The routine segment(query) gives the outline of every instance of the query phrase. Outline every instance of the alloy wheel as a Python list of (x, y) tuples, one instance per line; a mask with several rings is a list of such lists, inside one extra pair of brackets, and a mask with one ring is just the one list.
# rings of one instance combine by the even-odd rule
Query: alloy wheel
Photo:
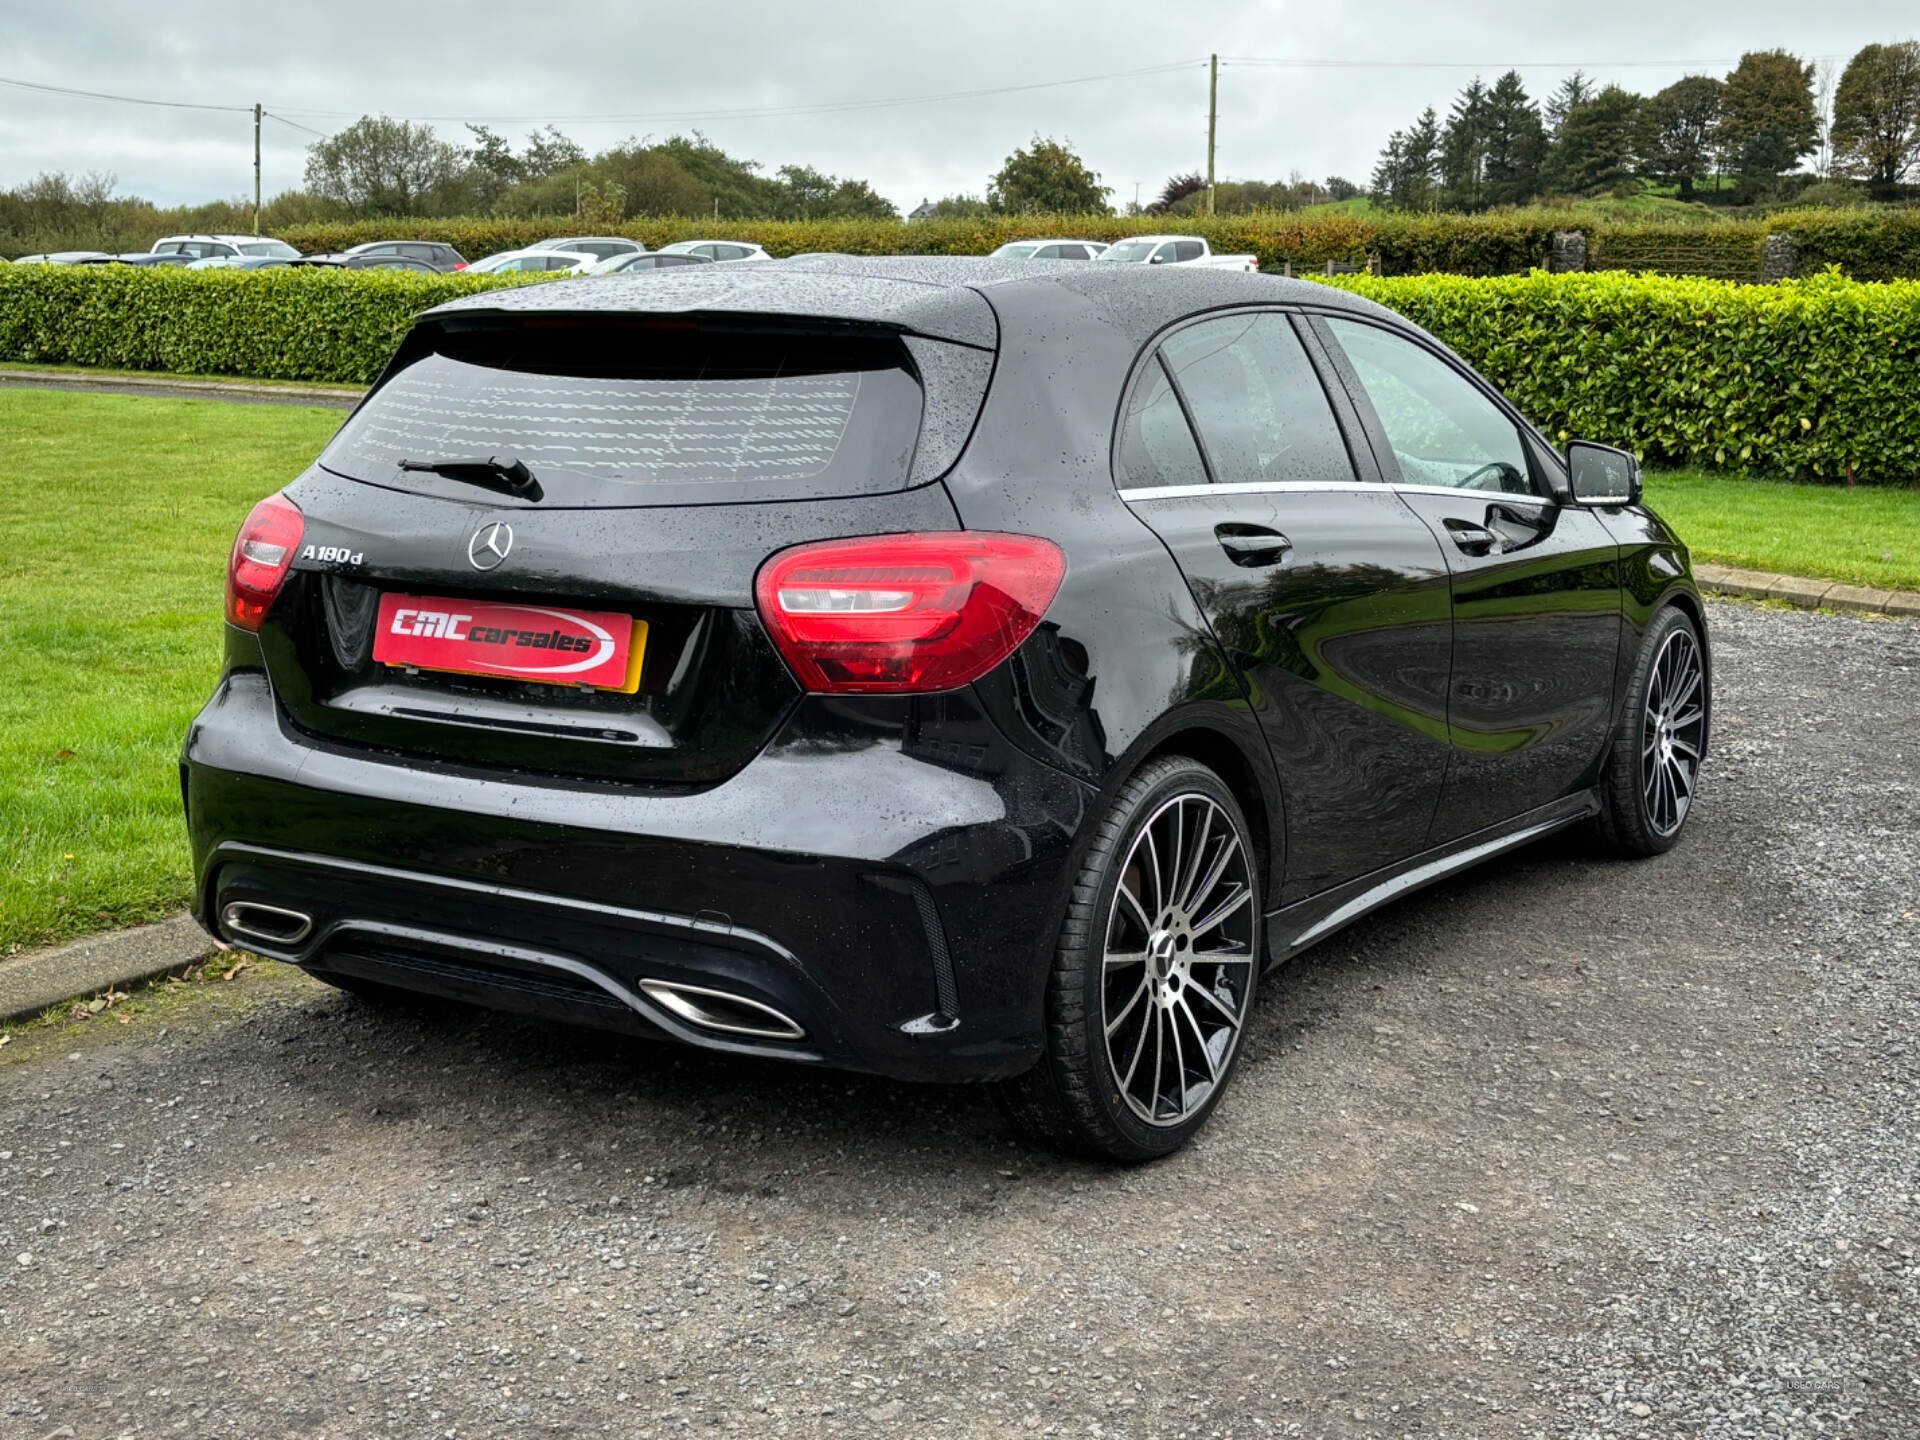
[(1225, 1076), (1239, 1038), (1252, 985), (1258, 918), (1246, 847), (1229, 815), (1208, 795), (1188, 792), (1164, 801), (1135, 836), (1120, 873), (1106, 925), (1102, 983), (1102, 1021), (1109, 1064), (1118, 1092), (1134, 1115), (1157, 1128), (1180, 1125), (1206, 1105)]
[(1699, 648), (1691, 632), (1681, 627), (1668, 636), (1651, 670), (1641, 740), (1641, 778), (1649, 823), (1662, 837), (1676, 833), (1689, 811), (1698, 775), (1706, 718), (1703, 668)]

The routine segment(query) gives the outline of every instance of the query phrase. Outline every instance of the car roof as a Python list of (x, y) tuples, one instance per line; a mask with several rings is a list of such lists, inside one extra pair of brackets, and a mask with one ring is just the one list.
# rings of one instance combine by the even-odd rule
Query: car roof
[(643, 276), (610, 275), (474, 294), (429, 310), (424, 318), (479, 313), (763, 314), (874, 324), (988, 349), (996, 345), (1001, 321), (1015, 322), (1068, 308), (1093, 311), (1097, 319), (1141, 339), (1192, 313), (1238, 305), (1306, 303), (1384, 317), (1391, 313), (1372, 302), (1332, 286), (1260, 273), (1196, 268), (1059, 265), (1055, 262), (981, 257), (819, 257), (731, 266), (690, 266)]
[(376, 247), (400, 244), (415, 244), (435, 246), (437, 248), (453, 248), (444, 242), (402, 238), (394, 238), (359, 243), (340, 253), (351, 254), (361, 253)]
[(193, 232), (166, 235), (159, 238), (155, 243), (189, 240), (210, 240), (233, 244), (263, 242), (277, 238), (265, 235), (248, 235), (225, 233)]

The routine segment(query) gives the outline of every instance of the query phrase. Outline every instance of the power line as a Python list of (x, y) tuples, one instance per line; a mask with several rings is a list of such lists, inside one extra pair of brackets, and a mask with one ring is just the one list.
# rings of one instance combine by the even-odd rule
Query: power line
[(183, 102), (130, 96), (58, 86), (0, 76), (0, 85), (21, 89), (74, 97), (173, 109), (184, 109), (233, 113), (251, 113), (253, 107), (249, 105), (219, 105), (195, 102)]
[(267, 118), (275, 120), (282, 124), (311, 135), (321, 139), (329, 138), (325, 132), (313, 129), (270, 111), (262, 110), (262, 114)]

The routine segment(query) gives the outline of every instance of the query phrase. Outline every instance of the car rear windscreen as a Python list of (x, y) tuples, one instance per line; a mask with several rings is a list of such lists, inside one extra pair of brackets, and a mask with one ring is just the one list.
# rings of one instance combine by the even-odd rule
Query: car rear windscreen
[(546, 506), (622, 506), (813, 498), (891, 491), (906, 485), (920, 426), (923, 395), (901, 344), (895, 339), (708, 328), (689, 322), (613, 323), (543, 318), (446, 334), (370, 394), (319, 458), (329, 471), (373, 483), (466, 498), (476, 493), (436, 475), (401, 468), (403, 461), (518, 460), (539, 480)]

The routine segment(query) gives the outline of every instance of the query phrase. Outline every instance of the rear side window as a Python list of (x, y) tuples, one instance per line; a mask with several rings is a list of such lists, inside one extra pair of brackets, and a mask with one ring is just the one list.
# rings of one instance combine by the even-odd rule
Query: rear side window
[(1191, 429), (1158, 357), (1146, 365), (1131, 397), (1123, 423), (1116, 468), (1118, 487), (1124, 490), (1208, 484), (1208, 475)]
[(1174, 247), (1174, 258), (1180, 262), (1187, 262), (1200, 258), (1202, 253), (1202, 244), (1198, 241), (1178, 241)]
[(1355, 477), (1348, 453), (1324, 389), (1288, 318), (1278, 312), (1235, 314), (1189, 326), (1166, 340), (1162, 351), (1191, 410), (1216, 481), (1222, 484), (1327, 482), (1352, 483)]
[(906, 485), (920, 428), (923, 392), (902, 346), (891, 338), (830, 337), (718, 329), (686, 323), (603, 322), (555, 316), (448, 333), (369, 396), (319, 458), (326, 469), (372, 483), (470, 499), (482, 493), (426, 473), (400, 470), (400, 462), (513, 456), (529, 466), (547, 494), (542, 505), (614, 506), (808, 498), (885, 492)]

